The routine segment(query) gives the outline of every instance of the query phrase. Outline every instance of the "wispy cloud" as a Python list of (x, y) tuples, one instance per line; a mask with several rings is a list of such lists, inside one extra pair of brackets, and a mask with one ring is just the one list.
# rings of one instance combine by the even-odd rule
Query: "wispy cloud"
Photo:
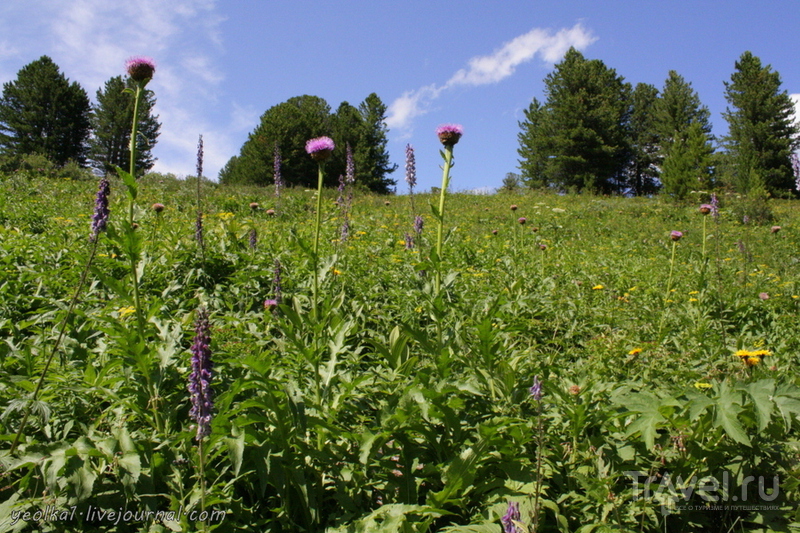
[(551, 30), (536, 28), (509, 41), (489, 55), (472, 57), (467, 63), (467, 67), (459, 70), (446, 82), (440, 86), (433, 84), (414, 90), (406, 91), (388, 107), (387, 127), (403, 130), (410, 129), (413, 119), (427, 112), (432, 101), (439, 97), (442, 92), (457, 86), (476, 86), (497, 83), (514, 74), (518, 66), (531, 60), (538, 54), (541, 59), (547, 63), (552, 64), (558, 61), (571, 46), (582, 51), (597, 39), (579, 23), (571, 28), (562, 29), (554, 34)]
[(790, 97), (794, 103), (795, 111), (795, 121), (800, 124), (800, 94), (791, 94)]
[[(162, 124), (161, 135), (154, 151), (157, 162), (154, 170), (184, 175), (193, 173), (197, 136), (202, 133), (206, 142), (207, 175), (214, 176), (235, 149), (230, 140), (239, 125), (239, 118), (231, 116), (230, 126), (212, 127), (207, 117), (209, 108), (216, 107), (218, 90), (225, 77), (218, 61), (222, 53), (220, 23), (224, 19), (217, 13), (215, 0), (138, 0), (134, 2), (110, 2), (106, 0), (50, 0), (40, 3), (12, 0), (3, 11), (4, 19), (0, 26), (4, 30), (0, 46), (0, 73), (7, 81), (21, 66), (45, 54), (51, 56), (71, 80), (80, 82), (92, 99), (108, 78), (124, 74), (124, 61), (132, 55), (146, 55), (154, 58), (157, 65), (156, 74), (149, 87), (155, 92), (157, 102), (155, 110)], [(33, 21), (43, 39), (32, 39), (32, 24), (27, 21)]]

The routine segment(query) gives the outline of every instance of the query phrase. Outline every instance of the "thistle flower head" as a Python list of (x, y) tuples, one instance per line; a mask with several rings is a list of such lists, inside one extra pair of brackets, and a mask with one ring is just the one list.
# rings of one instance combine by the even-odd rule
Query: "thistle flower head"
[(306, 144), (306, 151), (314, 160), (319, 162), (327, 160), (329, 158), (335, 147), (334, 141), (328, 137), (325, 136), (308, 140)]
[(518, 218), (518, 222), (520, 225), (524, 225), (527, 221), (526, 217), (520, 217)]
[(270, 311), (274, 311), (277, 307), (279, 302), (275, 299), (266, 299), (264, 302), (264, 306), (265, 310)]
[(509, 501), (506, 514), (500, 519), (503, 526), (503, 533), (522, 533), (514, 522), (519, 522), (521, 517), (518, 502), (513, 502)]
[(153, 203), (151, 207), (154, 212), (158, 214), (162, 213), (163, 212), (165, 208), (164, 204), (160, 203)]
[(137, 82), (144, 82), (149, 80), (153, 77), (156, 67), (154, 60), (152, 58), (144, 56), (132, 56), (125, 62), (126, 70), (131, 79)]
[(436, 133), (441, 143), (446, 146), (452, 146), (458, 143), (463, 133), (463, 127), (458, 124), (443, 124), (436, 128)]
[(408, 184), (411, 190), (416, 186), (416, 180), (415, 159), (414, 148), (409, 144), (407, 144), (406, 149), (406, 165), (405, 163), (406, 176), (405, 180)]
[(704, 215), (707, 215), (713, 212), (714, 209), (712, 205), (708, 204), (702, 204), (699, 208), (700, 213)]
[(94, 242), (100, 233), (106, 230), (109, 214), (109, 201), (110, 185), (107, 178), (103, 177), (100, 182), (96, 198), (94, 215), (92, 217), (90, 241)]
[(772, 226), (770, 231), (774, 234), (775, 233), (779, 232), (781, 230), (781, 226), (777, 226), (776, 224), (776, 226)]
[(198, 311), (195, 326), (195, 335), (191, 350), (192, 354), (191, 363), (191, 371), (188, 385), (192, 406), (189, 415), (197, 424), (196, 440), (200, 441), (212, 432), (210, 428), (213, 408), (213, 393), (210, 386), (212, 376), (211, 343), (208, 313), (206, 309), (201, 307)]
[(672, 231), (670, 234), (671, 241), (672, 240), (677, 242), (678, 241), (683, 237), (683, 233), (679, 231)]

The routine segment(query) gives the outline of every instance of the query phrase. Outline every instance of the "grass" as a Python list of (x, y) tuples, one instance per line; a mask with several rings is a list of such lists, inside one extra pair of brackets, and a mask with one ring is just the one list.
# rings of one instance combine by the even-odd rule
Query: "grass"
[[(200, 482), (186, 387), (195, 312), (201, 304), (210, 310), (216, 408), (211, 435), (204, 440), (206, 507), (225, 514), (205, 520), (212, 531), (498, 531), (509, 501), (520, 503), (520, 527), (532, 531), (787, 531), (798, 523), (798, 416), (800, 412), (798, 307), (800, 263), (796, 202), (770, 201), (781, 231), (734, 220), (736, 198), (724, 198), (718, 223), (709, 218), (704, 254), (703, 219), (696, 206), (676, 206), (657, 199), (540, 195), (449, 195), (440, 292), (430, 254), (437, 243), (432, 215), (411, 250), (404, 244), (414, 219), (408, 197), (356, 196), (350, 212), (350, 239), (339, 242), (341, 215), (332, 190), (323, 197), (318, 314), (312, 314), (315, 191), (289, 190), (276, 204), (273, 189), (229, 188), (203, 183), (205, 256), (201, 259), (194, 240), (196, 182), (149, 176), (140, 183), (135, 215), (143, 239), (138, 273), (146, 326), (142, 340), (132, 309), (130, 265), (114, 236), (127, 208), (122, 183), (112, 183), (111, 232), (102, 236), (89, 279), (16, 452), (7, 453), (90, 252), (87, 240), (96, 184), (18, 174), (0, 180), (0, 403), (1, 531), (159, 531), (200, 529), (201, 517), (179, 511), (200, 510)], [(21, 514), (47, 508), (76, 510), (74, 517), (35, 523)], [(152, 514), (112, 525), (89, 510), (115, 511), (123, 508)], [(275, 312), (263, 310), (272, 293), (275, 259), (282, 264), (282, 302)], [(717, 503), (708, 501), (698, 486), (726, 476), (730, 484)], [(732, 500), (749, 476), (763, 479), (763, 498), (753, 481), (746, 506)], [(759, 365), (745, 366), (737, 350), (769, 350)], [(534, 375), (544, 383), (541, 405), (528, 396)], [(682, 231), (671, 275), (672, 230)], [(434, 196), (417, 194), (416, 209), (437, 202)], [(249, 248), (250, 230), (257, 229), (258, 247)], [(167, 206), (159, 216), (148, 207), (157, 202)]]

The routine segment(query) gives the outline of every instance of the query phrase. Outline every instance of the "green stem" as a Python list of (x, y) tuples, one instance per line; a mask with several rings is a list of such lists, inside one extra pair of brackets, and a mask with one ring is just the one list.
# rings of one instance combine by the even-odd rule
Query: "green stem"
[(673, 274), (676, 251), (677, 241), (673, 241), (672, 251), (670, 264), (670, 268), (665, 298), (665, 306), (669, 298), (671, 287), (671, 282)]
[(446, 192), (449, 185), (449, 174), (452, 163), (452, 145), (445, 145), (444, 154), (445, 163), (443, 167), (443, 172), (439, 203), (438, 214), (437, 244), (436, 247), (437, 265), (435, 282), (436, 292), (439, 293), (441, 288), (441, 277), (442, 263), (443, 241), (444, 215), (444, 211)]
[[(130, 155), (129, 166), (129, 173), (135, 180), (136, 176), (136, 144), (138, 133), (138, 118), (139, 108), (142, 92), (142, 84), (140, 81), (136, 86), (133, 115), (129, 148)], [(137, 264), (139, 258), (131, 254), (130, 258), (135, 310), (136, 310), (137, 324), (140, 336), (144, 338), (144, 318), (142, 313), (138, 282)], [(134, 198), (130, 197), (129, 216), (130, 231), (134, 233)]]
[[(205, 463), (203, 444), (202, 438), (198, 443), (199, 463), (200, 488), (201, 492), (201, 511), (205, 511), (206, 507), (206, 502), (205, 504), (206, 496), (206, 490), (204, 469)], [(208, 529), (207, 521), (203, 521), (203, 531), (207, 531)]]
[(324, 162), (320, 161), (318, 167), (318, 186), (316, 212), (315, 229), (313, 251), (313, 283), (312, 310), (314, 318), (317, 318), (318, 295), (319, 285), (319, 248), (320, 232), (322, 217), (322, 199), (324, 175)]
[(94, 240), (89, 259), (83, 271), (77, 288), (70, 302), (67, 313), (62, 322), (59, 334), (39, 379), (36, 387), (31, 398), (27, 403), (24, 415), (11, 447), (9, 454), (13, 454), (18, 444), (28, 420), (31, 410), (32, 404), (36, 401), (41, 390), (47, 373), (62, 341), (64, 336), (69, 318), (72, 314), (77, 303), (79, 296), (87, 277), (90, 268), (96, 253), (99, 239), (99, 234)]
[(707, 218), (704, 214), (703, 219), (703, 236), (702, 255), (703, 261), (705, 264), (706, 254), (706, 218)]

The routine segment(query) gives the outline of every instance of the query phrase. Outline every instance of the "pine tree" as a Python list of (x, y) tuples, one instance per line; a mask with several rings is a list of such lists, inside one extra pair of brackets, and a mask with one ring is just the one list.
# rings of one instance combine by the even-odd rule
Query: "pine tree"
[(383, 103), (376, 93), (371, 93), (359, 106), (358, 110), (362, 121), (361, 134), (355, 148), (354, 156), (357, 175), (364, 185), (371, 190), (380, 194), (390, 193), (396, 182), (387, 176), (397, 169), (397, 164), (390, 164), (388, 153), (386, 149), (388, 128), (385, 123), (387, 106)]
[(659, 153), (659, 135), (656, 128), (653, 109), (658, 99), (658, 89), (650, 84), (638, 83), (632, 94), (632, 108), (630, 120), (631, 149), (629, 166), (627, 172), (627, 184), (633, 194), (638, 195), (650, 194), (656, 191), (658, 187), (656, 180), (658, 176)]
[(654, 128), (658, 136), (660, 165), (662, 169), (660, 177), (664, 192), (679, 200), (684, 199), (691, 190), (709, 189), (712, 184), (710, 176), (712, 147), (713, 138), (711, 134), (710, 113), (706, 107), (702, 105), (698, 94), (685, 79), (674, 71), (670, 71), (660, 97), (656, 100), (653, 113)]
[(733, 171), (732, 184), (741, 194), (766, 189), (772, 196), (789, 196), (794, 185), (791, 154), (797, 148), (800, 129), (794, 119), (794, 105), (787, 92), (781, 89), (781, 79), (779, 73), (772, 70), (771, 65), (763, 66), (760, 59), (747, 50), (737, 62), (730, 82), (725, 82), (725, 96), (730, 106), (723, 115), (729, 123), (729, 133), (724, 143), (732, 160)]
[(524, 112), (525, 120), (517, 122), (521, 130), (518, 134), (519, 146), (517, 151), (520, 156), (519, 165), (522, 180), (529, 188), (544, 188), (550, 185), (548, 178), (545, 172), (548, 158), (548, 150), (547, 146), (548, 136), (545, 130), (547, 117), (547, 112), (541, 103), (535, 98)]
[(69, 160), (85, 166), (88, 147), (87, 141), (90, 131), (90, 102), (85, 90), (76, 82), (71, 83), (60, 71), (58, 66), (47, 55), (25, 66), (18, 72), (16, 80), (4, 84), (2, 97), (0, 101), (0, 150), (5, 156), (17, 157), (33, 153), (42, 154), (57, 165), (65, 165)]
[[(104, 88), (96, 93), (97, 103), (92, 113), (92, 121), (93, 135), (90, 139), (90, 159), (93, 167), (107, 172), (113, 171), (114, 167), (127, 168), (130, 158), (130, 135), (133, 112), (133, 94), (127, 90), (132, 88), (134, 82), (117, 75), (106, 82)], [(154, 93), (150, 90), (145, 90), (140, 104), (138, 129), (136, 170), (138, 175), (152, 168), (156, 160), (151, 154), (160, 132), (160, 124), (157, 116), (152, 114), (155, 103)]]
[(545, 81), (546, 102), (541, 110), (530, 108), (529, 122), (534, 118), (539, 125), (534, 128), (528, 127), (520, 140), (521, 150), (526, 153), (536, 146), (537, 156), (521, 161), (521, 168), (542, 168), (543, 183), (564, 190), (586, 190), (605, 193), (616, 192), (624, 178), (624, 172), (629, 152), (628, 124), (630, 111), (630, 85), (600, 60), (588, 60), (572, 47)]

